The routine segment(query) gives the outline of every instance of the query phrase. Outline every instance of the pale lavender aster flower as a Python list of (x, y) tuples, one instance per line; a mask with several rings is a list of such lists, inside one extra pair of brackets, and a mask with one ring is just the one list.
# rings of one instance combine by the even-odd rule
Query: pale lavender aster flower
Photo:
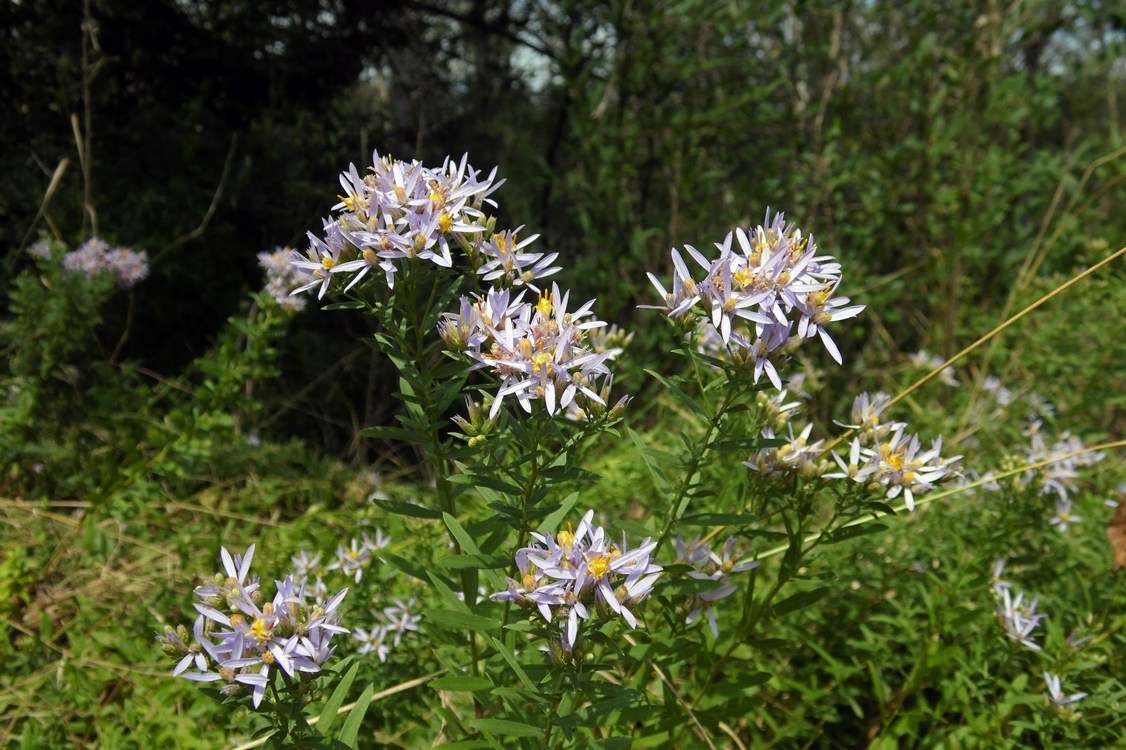
[(1044, 671), (1044, 677), (1047, 689), (1044, 694), (1053, 706), (1058, 707), (1068, 706), (1077, 702), (1088, 696), (1088, 693), (1082, 692), (1070, 695), (1064, 695), (1061, 688), (1061, 680), (1059, 676)]
[(381, 662), (386, 662), (391, 648), (385, 643), (388, 631), (386, 625), (380, 625), (369, 630), (361, 628), (354, 628), (353, 637), (362, 643), (357, 650), (359, 654), (376, 653)]
[(1056, 514), (1049, 520), (1049, 524), (1055, 526), (1060, 532), (1067, 532), (1070, 523), (1078, 523), (1084, 521), (1083, 517), (1072, 512), (1072, 501), (1069, 499), (1062, 499), (1057, 501), (1056, 506)]
[(1032, 639), (1031, 634), (1038, 624), (1046, 615), (1036, 613), (1038, 600), (1034, 599), (1030, 604), (1022, 605), (1023, 593), (1017, 594), (1016, 599), (1012, 598), (1009, 587), (1000, 590), (1000, 600), (997, 611), (997, 615), (1002, 624), (1007, 637), (1027, 647), (1040, 652), (1042, 648)]

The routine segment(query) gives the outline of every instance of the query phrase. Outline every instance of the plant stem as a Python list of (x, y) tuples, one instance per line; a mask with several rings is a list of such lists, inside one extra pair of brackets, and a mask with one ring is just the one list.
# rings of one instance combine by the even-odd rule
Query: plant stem
[(742, 391), (738, 386), (726, 389), (724, 397), (715, 415), (709, 422), (708, 428), (698, 443), (693, 446), (689, 460), (685, 467), (684, 477), (670, 506), (670, 511), (653, 552), (653, 557), (658, 554), (675, 523), (687, 508), (694, 479), (698, 473), (723, 417)]

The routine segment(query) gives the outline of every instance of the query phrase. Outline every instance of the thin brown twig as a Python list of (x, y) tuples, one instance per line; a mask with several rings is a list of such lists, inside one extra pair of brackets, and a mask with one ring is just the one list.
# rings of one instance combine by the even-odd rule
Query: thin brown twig
[[(70, 162), (68, 158), (63, 158), (56, 167), (51, 177), (36, 215), (26, 231), (20, 243), (20, 251), (24, 248), (38, 223), (46, 214), (49, 202), (55, 193)], [(11, 264), (19, 253), (12, 253), (8, 260), (9, 272)]]
[(201, 236), (204, 232), (212, 219), (217, 208), (225, 187), (236, 150), (238, 139), (238, 133), (233, 133), (230, 144), (216, 189), (211, 202), (200, 223), (196, 228), (172, 240), (158, 253), (153, 257), (152, 264), (155, 265), (175, 249), (184, 244)]

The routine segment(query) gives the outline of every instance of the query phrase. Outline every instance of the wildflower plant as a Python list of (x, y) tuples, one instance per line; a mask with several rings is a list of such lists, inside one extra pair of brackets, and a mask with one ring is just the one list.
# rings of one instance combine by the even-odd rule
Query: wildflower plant
[(180, 658), (172, 674), (194, 682), (218, 685), (216, 697), (248, 701), (254, 710), (269, 710), (273, 717), (275, 740), (280, 741), (292, 735), (296, 742), (314, 733), (300, 709), (316, 692), (313, 681), (336, 651), (333, 638), (350, 631), (341, 625), (340, 605), (349, 591), (345, 588), (325, 599), (310, 592), (307, 578), (278, 580), (273, 598), (266, 599), (259, 579), (249, 574), (256, 546), (251, 545), (243, 555), (229, 553), (225, 547), (220, 550), (224, 570), (194, 589), (196, 616), (190, 635), (184, 626), (158, 634), (157, 639), (166, 653)]
[[(885, 528), (876, 518), (914, 513), (951, 491), (939, 487), (971, 475), (937, 431), (925, 436), (891, 414), (895, 399), (878, 391), (856, 394), (849, 415), (826, 427), (808, 406), (825, 383), (817, 368), (823, 360), (843, 365), (851, 324), (866, 308), (847, 297), (846, 264), (821, 250), (810, 234), (769, 209), (761, 225), (735, 228), (704, 253), (691, 246), (671, 251), (670, 278), (646, 273), (659, 298), (641, 314), (664, 320), (678, 367), (644, 370), (674, 432), (646, 431), (621, 424), (634, 406), (615, 380), (615, 364), (627, 353), (631, 334), (599, 318), (596, 300), (578, 301), (565, 286), (567, 258), (540, 246), (535, 232), (497, 226), (498, 171), (473, 168), (465, 156), (432, 166), (375, 153), (366, 171), (352, 165), (340, 175), (340, 197), (304, 250), (260, 255), (269, 280), (261, 302), (292, 312), (310, 303), (362, 312), (371, 323), (371, 342), (397, 370), (399, 410), (392, 424), (368, 427), (362, 434), (414, 449), (424, 490), (408, 502), (380, 492), (370, 496), (379, 527), (350, 530), (293, 556), (293, 571), (268, 603), (248, 571), (252, 549), (242, 559), (223, 552), (225, 573), (199, 590), (195, 628), (161, 636), (180, 677), (211, 682), (292, 719), (279, 705), (308, 695), (299, 688), (336, 650), (352, 654), (373, 686), (394, 672), (408, 685), (429, 685), (421, 703), (441, 720), (440, 740), (548, 746), (580, 744), (633, 728), (670, 746), (711, 742), (716, 728), (740, 737), (724, 720), (750, 706), (748, 692), (772, 679), (761, 651), (779, 645), (768, 633), (821, 602), (833, 588), (833, 572), (818, 565), (827, 548)], [(995, 570), (996, 620), (1017, 654), (1046, 653), (1045, 615), (1001, 578), (1004, 566)], [(1028, 455), (1064, 465), (1035, 474), (1010, 471), (1008, 481), (1059, 499), (1055, 526), (1079, 521), (1069, 504), (1078, 469), (1057, 454), (1074, 447), (1066, 434), (1055, 447), (1033, 435)], [(630, 455), (629, 508), (595, 502), (600, 442)], [(959, 384), (946, 362), (920, 354), (915, 363), (947, 372), (947, 385)], [(1049, 681), (1048, 697), (1058, 709), (1076, 701)], [(991, 381), (995, 401), (1009, 409), (1018, 397)]]

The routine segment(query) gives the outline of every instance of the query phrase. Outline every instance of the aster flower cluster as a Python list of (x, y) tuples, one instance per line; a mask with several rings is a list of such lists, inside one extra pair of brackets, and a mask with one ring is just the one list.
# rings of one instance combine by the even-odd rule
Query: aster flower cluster
[[(311, 581), (310, 590), (322, 597), (328, 590), (323, 577), (331, 573), (343, 575), (359, 584), (372, 565), (380, 560), (379, 552), (391, 544), (392, 538), (377, 527), (373, 535), (363, 531), (359, 538), (351, 538), (348, 544), (338, 543), (335, 556), (325, 565), (320, 555), (303, 550), (291, 558), (294, 577)], [(415, 613), (417, 606), (413, 596), (405, 601), (392, 597), (393, 605), (379, 607), (377, 596), (371, 599), (376, 606), (370, 613), (374, 624), (368, 628), (356, 626), (352, 630), (352, 638), (359, 643), (357, 652), (361, 654), (375, 653), (381, 661), (386, 661), (392, 647), (398, 647), (406, 632), (418, 630), (421, 617)]]
[(783, 214), (767, 211), (764, 223), (748, 230), (739, 227), (715, 246), (720, 255), (711, 261), (690, 245), (684, 247), (689, 256), (702, 269), (703, 278), (694, 277), (678, 250), (671, 251), (674, 270), (671, 290), (667, 290), (651, 272), (648, 276), (665, 303), (660, 306), (642, 306), (663, 311), (669, 318), (677, 319), (695, 310), (709, 322), (711, 331), (701, 339), (710, 343), (717, 352), (751, 368), (756, 383), (764, 373), (778, 390), (783, 386), (774, 360), (791, 340), (819, 337), (831, 356), (840, 364), (843, 357), (825, 327), (834, 321), (855, 317), (864, 309), (864, 305), (849, 305), (849, 298), (833, 296), (841, 281), (841, 267), (831, 256), (819, 255), (813, 237), (785, 222)]
[(606, 325), (593, 317), (593, 299), (570, 312), (569, 293), (562, 293), (555, 283), (551, 291), (540, 294), (537, 304), (523, 301), (523, 291), (513, 297), (510, 290), (490, 289), (485, 295), (472, 298), (462, 297), (458, 313), (447, 313), (438, 329), (449, 349), (464, 353), (476, 362), (472, 369), (488, 368), (502, 380), (488, 417), (495, 418), (505, 397), (513, 396), (525, 412), (531, 413), (533, 401), (542, 401), (547, 412), (552, 415), (576, 402), (587, 411), (606, 410), (612, 378), (607, 363), (622, 350), (615, 348), (598, 350), (597, 343), (590, 340), (588, 332)]
[(311, 275), (309, 271), (290, 262), (294, 252), (292, 248), (276, 248), (274, 252), (261, 252), (257, 255), (259, 264), (265, 272), (266, 276), (265, 290), (275, 302), (284, 309), (293, 312), (299, 312), (305, 308), (306, 302), (304, 297), (294, 295), (293, 291), (310, 281)]
[(1024, 432), (1031, 442), (1025, 452), (1026, 462), (1030, 464), (1045, 461), (1052, 462), (1038, 468), (1026, 472), (1021, 481), (1036, 487), (1041, 495), (1052, 495), (1055, 500), (1055, 514), (1048, 522), (1062, 532), (1066, 532), (1070, 524), (1083, 521), (1083, 517), (1073, 512), (1073, 498), (1078, 489), (1080, 470), (1104, 459), (1103, 452), (1085, 452), (1082, 440), (1066, 431), (1062, 432), (1056, 440), (1050, 444), (1043, 433), (1041, 420), (1035, 418)]
[(997, 602), (996, 616), (1003, 628), (1007, 637), (1033, 650), (1042, 651), (1041, 647), (1032, 639), (1032, 632), (1047, 615), (1037, 612), (1038, 598), (1024, 604), (1024, 593), (1019, 593), (1013, 596), (1011, 582), (1001, 579), (1007, 562), (1002, 558), (995, 563), (992, 576), (992, 587), (994, 596)]
[(128, 247), (115, 248), (100, 238), (94, 237), (84, 243), (75, 250), (65, 254), (62, 260), (62, 266), (65, 272), (72, 274), (80, 274), (90, 279), (102, 275), (111, 276), (118, 288), (129, 289), (147, 276), (149, 271), (147, 254), (144, 250), (136, 251)]
[(951, 466), (962, 457), (941, 458), (942, 437), (935, 439), (929, 449), (923, 451), (919, 436), (906, 432), (906, 423), (882, 421), (882, 413), (891, 399), (885, 394), (871, 395), (864, 393), (855, 399), (852, 410), (852, 425), (846, 425), (859, 431), (851, 442), (847, 460), (834, 452), (832, 456), (840, 471), (824, 474), (824, 478), (849, 478), (859, 483), (881, 488), (889, 500), (903, 495), (908, 510), (914, 511), (915, 495), (927, 492), (938, 482), (955, 474)]
[(375, 653), (382, 663), (386, 661), (392, 647), (398, 647), (406, 632), (418, 632), (421, 617), (415, 613), (416, 601), (413, 597), (406, 601), (393, 597), (393, 605), (371, 610), (375, 625), (369, 629), (356, 627), (352, 637), (361, 644), (357, 651), (361, 654)]
[(232, 555), (223, 547), (221, 554), (224, 571), (195, 589), (197, 617), (190, 637), (184, 625), (157, 636), (166, 653), (182, 656), (172, 674), (197, 682), (222, 682), (222, 694), (238, 695), (250, 690), (254, 707), (258, 708), (269, 685), (279, 671), (290, 680), (318, 673), (336, 648), (330, 643), (334, 635), (350, 631), (338, 625), (340, 615), (337, 608), (347, 593), (346, 588), (327, 600), (310, 596), (305, 579), (295, 580), (291, 575), (276, 583), (276, 595), (264, 603), (259, 579), (248, 576), (255, 548), (252, 544), (243, 555)]
[(956, 387), (960, 385), (960, 381), (957, 380), (955, 371), (952, 366), (942, 367), (946, 360), (941, 356), (932, 354), (924, 350), (920, 350), (910, 355), (909, 360), (913, 366), (926, 370), (933, 370), (942, 368), (939, 372), (938, 379), (945, 384), (949, 386)]
[(738, 588), (732, 581), (732, 574), (748, 571), (758, 566), (758, 561), (735, 562), (733, 557), (735, 541), (734, 536), (728, 539), (721, 554), (717, 554), (706, 541), (698, 537), (690, 543), (686, 543), (683, 537), (678, 535), (676, 545), (678, 564), (686, 564), (694, 568), (686, 574), (691, 579), (714, 581), (717, 585), (713, 589), (695, 594), (689, 600), (686, 624), (692, 624), (705, 613), (714, 637), (718, 638), (718, 627), (715, 612), (717, 602), (735, 593)]
[(590, 510), (582, 518), (577, 528), (568, 527), (554, 535), (532, 532), (534, 543), (515, 552), (515, 563), (521, 577), (517, 580), (509, 578), (507, 591), (492, 594), (492, 600), (511, 602), (538, 611), (545, 621), (558, 623), (560, 632), (559, 648), (551, 652), (564, 662), (572, 658), (579, 632), (579, 621), (620, 616), (632, 628), (637, 628), (638, 620), (633, 610), (649, 595), (663, 568), (651, 561), (650, 556), (657, 546), (655, 541), (647, 539), (634, 549), (629, 549), (624, 533), (620, 547), (610, 542), (604, 529), (592, 523), (594, 511)]
[[(795, 428), (795, 418), (800, 412), (801, 402), (786, 400), (792, 393), (785, 388), (775, 393), (759, 392), (756, 396), (757, 403), (764, 425), (760, 435), (772, 444), (755, 451), (743, 465), (761, 476), (779, 478), (796, 475), (811, 478), (822, 475), (831, 465), (822, 455), (824, 443), (822, 439), (810, 441), (813, 425), (807, 421), (803, 426)], [(800, 384), (790, 381), (789, 387), (800, 388)], [(782, 439), (783, 429), (787, 437)]]
[[(333, 279), (349, 278), (345, 290), (360, 282), (373, 268), (383, 272), (388, 286), (393, 287), (399, 263), (416, 258), (448, 269), (454, 265), (452, 246), (457, 246), (473, 258), (490, 257), (478, 270), (489, 279), (500, 269), (502, 276), (510, 270), (515, 281), (553, 272), (536, 253), (519, 252), (536, 237), (517, 242), (515, 232), (479, 239), (492, 231), (482, 209), (485, 204), (496, 205), (487, 197), (504, 182), (495, 180), (496, 168), (485, 178), (467, 163), (467, 154), (458, 163), (448, 157), (439, 168), (425, 167), (420, 161), (405, 162), (375, 153), (370, 173), (361, 176), (354, 164), (341, 174), (342, 200), (332, 208), (338, 213), (323, 220), (324, 238), (309, 232), (310, 247), (304, 256), (297, 254), (291, 262), (312, 274), (312, 279), (294, 292), (316, 288), (322, 298)], [(475, 247), (467, 237), (479, 238)]]
[(376, 529), (374, 538), (363, 531), (359, 540), (352, 538), (348, 547), (341, 544), (337, 546), (336, 559), (327, 566), (326, 570), (339, 570), (346, 576), (352, 577), (355, 583), (360, 583), (363, 573), (377, 557), (376, 553), (390, 545), (392, 538), (380, 529)]
[[(791, 422), (787, 427), (787, 436), (780, 445), (762, 448), (743, 464), (760, 475), (778, 477), (795, 474), (809, 478), (820, 476), (826, 471), (829, 465), (820, 458), (824, 445), (824, 439), (809, 441), (813, 428), (813, 423), (806, 423), (800, 431), (796, 433)], [(760, 436), (769, 440), (778, 440), (774, 428), (764, 427)]]

